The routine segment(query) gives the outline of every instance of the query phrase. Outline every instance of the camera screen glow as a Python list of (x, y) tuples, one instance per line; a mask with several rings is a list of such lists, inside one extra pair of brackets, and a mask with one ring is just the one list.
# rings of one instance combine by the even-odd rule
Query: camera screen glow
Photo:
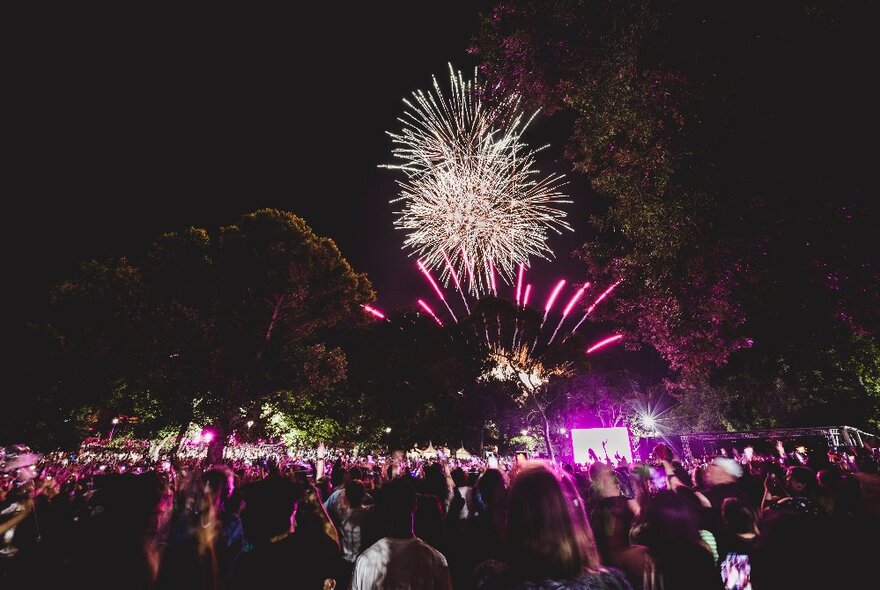
[[(572, 429), (571, 436), (575, 463), (585, 464), (589, 462), (589, 448), (593, 450), (600, 460), (605, 460), (605, 452), (614, 461), (616, 453), (625, 458), (628, 462), (632, 462), (632, 453), (628, 428), (624, 427)], [(603, 440), (606, 444), (603, 450)]]

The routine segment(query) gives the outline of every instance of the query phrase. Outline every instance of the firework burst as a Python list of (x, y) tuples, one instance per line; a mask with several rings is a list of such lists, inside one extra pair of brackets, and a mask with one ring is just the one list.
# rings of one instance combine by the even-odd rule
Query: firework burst
[(570, 202), (560, 190), (564, 183), (561, 175), (542, 176), (536, 168), (535, 155), (541, 148), (531, 151), (521, 138), (532, 118), (525, 119), (520, 109), (520, 97), (512, 96), (495, 105), (489, 105), (482, 99), (483, 89), (477, 79), (467, 80), (450, 66), (450, 90), (448, 96), (443, 93), (437, 79), (433, 78), (433, 91), (415, 91), (411, 100), (406, 100), (403, 116), (398, 119), (403, 127), (399, 133), (389, 133), (396, 147), (392, 153), (399, 162), (385, 167), (402, 171), (407, 178), (398, 182), (401, 193), (391, 202), (403, 204), (394, 225), (408, 233), (403, 245), (437, 273), (445, 284), (457, 276), (470, 278), (467, 288), (474, 296), (493, 292), (495, 271), (506, 283), (512, 283), (519, 265), (526, 264), (532, 256), (548, 259), (553, 254), (546, 242), (550, 232), (572, 230), (557, 204)]

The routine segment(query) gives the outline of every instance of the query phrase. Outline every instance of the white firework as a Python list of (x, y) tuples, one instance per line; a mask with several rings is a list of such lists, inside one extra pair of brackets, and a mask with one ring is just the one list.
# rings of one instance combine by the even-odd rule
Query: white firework
[(524, 120), (516, 94), (492, 107), (482, 100), (483, 90), (476, 78), (467, 81), (450, 66), (450, 96), (444, 96), (437, 79), (433, 77), (433, 92), (414, 91), (412, 101), (404, 100), (406, 108), (399, 120), (404, 128), (398, 133), (388, 133), (396, 146), (391, 154), (401, 162), (384, 167), (403, 171), (407, 178), (399, 182), (399, 197), (391, 201), (403, 203), (394, 225), (408, 233), (403, 244), (429, 268), (437, 270), (446, 285), (453, 272), (465, 279), (470, 292), (478, 296), (495, 291), (495, 271), (506, 283), (511, 283), (519, 264), (527, 265), (532, 256), (548, 259), (554, 254), (547, 245), (548, 233), (572, 229), (565, 219), (565, 213), (554, 205), (571, 202), (559, 189), (565, 184), (563, 175), (542, 176), (536, 167), (535, 154), (546, 146), (532, 151), (522, 140), (522, 135), (535, 115)]

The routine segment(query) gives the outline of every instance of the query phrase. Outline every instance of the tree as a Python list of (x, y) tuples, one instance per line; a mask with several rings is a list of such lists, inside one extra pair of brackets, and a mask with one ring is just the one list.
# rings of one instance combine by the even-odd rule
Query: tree
[[(333, 330), (363, 321), (360, 306), (373, 298), (368, 278), (353, 271), (332, 241), (315, 235), (302, 219), (290, 213), (266, 209), (243, 216), (237, 224), (221, 228), (215, 236), (198, 227), (161, 236), (138, 264), (126, 260), (86, 263), (77, 279), (59, 284), (54, 294), (56, 324), (71, 349), (111, 369), (112, 377), (124, 384), (125, 396), (138, 411), (150, 410), (144, 427), (176, 423), (182, 434), (192, 418), (209, 422), (216, 432), (211, 451), (215, 459), (229, 433), (260, 412), (264, 402), (272, 400), (291, 413), (314, 406), (345, 378), (345, 355), (338, 348), (326, 346), (323, 339)], [(82, 395), (71, 382), (66, 384), (71, 395)]]
[[(806, 391), (799, 384), (812, 372), (848, 374), (813, 400), (832, 400), (842, 383), (851, 383), (860, 408), (876, 395), (856, 377), (860, 369), (846, 362), (852, 338), (840, 335), (841, 326), (873, 348), (877, 344), (880, 267), (872, 249), (872, 229), (878, 221), (876, 200), (868, 198), (870, 159), (853, 132), (874, 114), (864, 72), (871, 71), (867, 3), (761, 5), (760, 20), (738, 6), (680, 0), (613, 3), (578, 0), (534, 1), (500, 2), (485, 20), (475, 47), (490, 87), (501, 93), (520, 91), (528, 103), (571, 122), (565, 154), (577, 171), (586, 175), (603, 206), (591, 221), (594, 237), (580, 252), (594, 277), (624, 278), (615, 298), (596, 315), (625, 327), (668, 361), (670, 390), (685, 393), (714, 391), (744, 397), (746, 384), (721, 367), (763, 366), (768, 373), (758, 386), (768, 394), (767, 383), (782, 383), (797, 396)], [(831, 351), (827, 355), (793, 354), (801, 345)], [(822, 341), (820, 333), (841, 336)]]

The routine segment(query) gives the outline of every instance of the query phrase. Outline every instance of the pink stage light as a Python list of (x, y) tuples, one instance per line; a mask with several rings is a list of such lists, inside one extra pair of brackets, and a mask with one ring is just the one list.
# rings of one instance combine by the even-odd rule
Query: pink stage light
[(586, 353), (589, 354), (610, 344), (623, 338), (623, 335), (619, 334), (602, 340), (594, 344), (587, 349)]
[(442, 327), (443, 325), (440, 320), (429, 306), (422, 299), (418, 299), (418, 304)]

